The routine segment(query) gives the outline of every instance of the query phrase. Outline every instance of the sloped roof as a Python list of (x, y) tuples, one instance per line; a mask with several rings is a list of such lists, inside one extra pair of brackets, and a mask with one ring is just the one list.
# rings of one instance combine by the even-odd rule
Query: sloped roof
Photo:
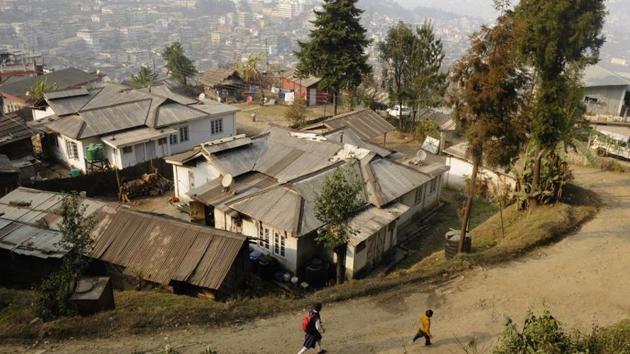
[(393, 201), (429, 181), (431, 178), (411, 168), (389, 160), (383, 159), (374, 159), (368, 164), (368, 168), (370, 169), (378, 188), (375, 188), (373, 198), (371, 202), (378, 206), (383, 206)]
[(295, 191), (287, 187), (281, 185), (244, 197), (239, 200), (228, 203), (229, 207), (264, 223), (280, 229), (289, 231), (297, 235), (300, 229), (300, 219), (302, 201), (302, 197)]
[[(67, 252), (58, 244), (62, 237), (59, 231), (59, 224), (61, 220), (58, 210), (61, 206), (62, 196), (57, 193), (20, 187), (0, 199), (0, 247), (15, 253), (43, 258), (61, 258)], [(84, 215), (89, 216), (104, 208), (104, 203), (88, 199), (84, 199), (81, 204), (87, 208)]]
[(210, 87), (214, 87), (220, 84), (224, 84), (236, 86), (240, 86), (244, 85), (243, 81), (239, 74), (236, 70), (226, 69), (210, 69), (203, 73), (199, 81), (202, 84)]
[(384, 208), (370, 207), (362, 211), (351, 219), (348, 224), (355, 232), (349, 236), (348, 242), (350, 245), (355, 246), (364, 241), (377, 232), (388, 225), (409, 209), (409, 207), (400, 203), (395, 203)]
[(392, 154), (393, 152), (381, 146), (364, 140), (351, 128), (347, 127), (342, 128), (323, 134), (326, 138), (332, 141), (336, 141), (340, 143), (349, 144), (372, 151), (376, 153), (382, 157), (386, 157)]
[(32, 120), (31, 114), (25, 110), (20, 110), (20, 111), (4, 114), (0, 113), (0, 146), (1, 146), (22, 140), (29, 139), (32, 135), (31, 129), (27, 126), (27, 122)]
[(586, 68), (584, 74), (583, 80), (585, 88), (586, 87), (619, 86), (630, 86), (630, 79), (613, 72), (598, 65), (591, 65)]
[(367, 141), (377, 138), (382, 138), (384, 134), (396, 130), (396, 128), (374, 111), (368, 108), (362, 110), (354, 111), (335, 116), (320, 123), (326, 126), (331, 130), (347, 127), (351, 128), (362, 140)]
[(307, 88), (318, 84), (321, 80), (322, 79), (314, 76), (309, 76), (305, 78), (300, 78), (295, 76), (296, 70), (292, 70), (288, 72), (286, 76), (287, 80), (300, 84), (302, 87), (306, 87)]
[(92, 90), (86, 95), (79, 92), (54, 95), (47, 100), (48, 104), (54, 110), (56, 116), (43, 124), (49, 129), (75, 139), (82, 139), (95, 136), (100, 136), (140, 127), (162, 128), (172, 125), (228, 112), (235, 112), (239, 109), (216, 102), (199, 104), (197, 100), (187, 98), (173, 92), (164, 85), (153, 87), (150, 93), (147, 89), (138, 90), (119, 84), (108, 84), (103, 87)]
[(29, 98), (25, 94), (39, 81), (46, 80), (48, 85), (54, 85), (57, 90), (63, 90), (89, 83), (98, 79), (98, 75), (85, 72), (75, 68), (66, 68), (45, 75), (25, 78), (24, 79), (0, 86), (0, 94), (6, 94), (26, 100)]
[(122, 208), (105, 208), (101, 214), (101, 221), (94, 230), (95, 244), (91, 255), (97, 259), (124, 267), (129, 270), (140, 271), (144, 280), (166, 285), (174, 281), (184, 282), (207, 289), (219, 289), (236, 260), (241, 249), (248, 244), (246, 237), (238, 234), (172, 219), (138, 212)]

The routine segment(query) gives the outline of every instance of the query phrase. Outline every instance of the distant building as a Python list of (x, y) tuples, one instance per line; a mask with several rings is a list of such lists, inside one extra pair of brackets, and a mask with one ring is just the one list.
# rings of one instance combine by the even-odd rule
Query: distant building
[(2, 111), (5, 113), (14, 112), (24, 107), (28, 107), (32, 102), (29, 90), (39, 81), (45, 81), (50, 86), (54, 87), (55, 90), (63, 90), (87, 86), (91, 86), (99, 82), (101, 78), (97, 73), (88, 73), (78, 69), (72, 68), (67, 68), (36, 77), (28, 77), (5, 83), (0, 86), (0, 95), (2, 99)]
[(243, 99), (243, 95), (247, 90), (248, 85), (244, 82), (237, 70), (223, 69), (210, 69), (203, 73), (199, 79), (198, 84), (203, 87), (204, 92), (209, 98), (218, 99), (222, 102), (225, 102), (231, 100), (239, 100)]
[(283, 90), (292, 91), (295, 93), (295, 98), (299, 97), (303, 99), (307, 106), (314, 106), (329, 103), (329, 96), (327, 92), (319, 89), (319, 83), (321, 79), (316, 77), (310, 76), (306, 78), (299, 78), (295, 76), (293, 71), (283, 78), (282, 77), (281, 87)]
[(615, 73), (598, 65), (594, 65), (586, 68), (583, 79), (585, 91), (584, 96), (584, 101), (587, 107), (587, 113), (593, 115), (618, 116), (624, 117), (630, 115), (630, 74), (620, 73)]

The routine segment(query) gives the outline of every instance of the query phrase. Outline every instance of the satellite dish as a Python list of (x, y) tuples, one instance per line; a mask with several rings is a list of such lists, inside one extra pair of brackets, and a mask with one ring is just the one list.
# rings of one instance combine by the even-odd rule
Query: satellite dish
[(222, 185), (224, 189), (228, 189), (232, 186), (233, 182), (233, 178), (230, 174), (226, 174), (222, 179)]
[(418, 161), (423, 162), (426, 160), (427, 156), (426, 152), (422, 149), (417, 151), (416, 158)]
[(205, 93), (201, 93), (198, 97), (199, 100), (202, 101), (206, 99), (206, 97)]

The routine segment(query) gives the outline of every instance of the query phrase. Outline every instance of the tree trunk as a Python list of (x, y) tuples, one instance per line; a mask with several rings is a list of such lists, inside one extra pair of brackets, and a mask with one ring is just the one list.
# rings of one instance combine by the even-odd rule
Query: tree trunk
[(335, 88), (333, 91), (333, 116), (337, 116), (338, 112), (338, 104), (337, 95), (337, 91)]
[(463, 218), (461, 232), (458, 249), (459, 254), (464, 252), (465, 239), (469, 225), (469, 222), (472, 206), (476, 191), (477, 178), (481, 157), (481, 153), (473, 153), (472, 160), (473, 158), (473, 168), (471, 176), (471, 183), (469, 187), (467, 199)]
[(536, 195), (540, 190), (541, 175), (541, 171), (542, 159), (544, 155), (544, 150), (542, 150), (537, 152), (534, 163), (534, 166), (532, 172), (533, 173), (532, 184), (530, 194), (530, 205), (535, 205), (539, 204), (539, 198), (536, 197)]
[(342, 284), (345, 280), (345, 262), (347, 247), (346, 243), (341, 246), (337, 247), (334, 251), (336, 255), (337, 259), (336, 266), (336, 285)]

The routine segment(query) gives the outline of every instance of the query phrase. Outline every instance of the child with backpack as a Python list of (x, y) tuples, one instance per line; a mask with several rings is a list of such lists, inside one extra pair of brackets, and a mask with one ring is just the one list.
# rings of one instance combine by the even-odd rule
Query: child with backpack
[(431, 341), (432, 336), (430, 331), (431, 323), (431, 318), (434, 312), (429, 308), (425, 313), (420, 316), (420, 327), (417, 333), (411, 342), (415, 342), (418, 338), (424, 337), (426, 346), (430, 346), (432, 344)]
[(305, 340), (302, 348), (297, 354), (303, 354), (312, 348), (316, 348), (318, 353), (325, 353), (326, 351), (321, 348), (321, 344), (322, 336), (325, 331), (322, 325), (320, 314), (322, 307), (322, 303), (316, 303), (305, 318), (302, 321), (302, 329), (305, 334)]

